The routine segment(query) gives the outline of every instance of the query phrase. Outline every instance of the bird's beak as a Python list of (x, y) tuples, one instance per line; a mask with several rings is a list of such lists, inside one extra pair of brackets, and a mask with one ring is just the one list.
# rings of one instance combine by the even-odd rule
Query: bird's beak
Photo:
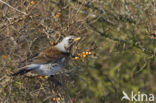
[(76, 37), (75, 39), (74, 37), (74, 42), (80, 40), (81, 38), (80, 37)]

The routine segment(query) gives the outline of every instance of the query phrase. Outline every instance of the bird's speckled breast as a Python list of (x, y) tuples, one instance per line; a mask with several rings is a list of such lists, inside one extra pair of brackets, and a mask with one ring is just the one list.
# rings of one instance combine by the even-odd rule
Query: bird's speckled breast
[(47, 75), (48, 77), (55, 74), (60, 71), (62, 67), (65, 62), (65, 58), (62, 58), (58, 63), (54, 63), (42, 64), (40, 65), (39, 69), (35, 70), (37, 71), (39, 75)]

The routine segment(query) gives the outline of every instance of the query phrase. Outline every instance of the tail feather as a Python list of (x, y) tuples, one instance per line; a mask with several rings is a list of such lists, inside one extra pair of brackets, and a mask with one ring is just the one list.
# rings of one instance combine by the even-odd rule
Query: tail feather
[(36, 65), (29, 65), (25, 67), (22, 67), (22, 69), (15, 73), (10, 76), (13, 76), (22, 75), (33, 70), (38, 68), (40, 66)]
[(34, 69), (29, 69), (25, 68), (21, 70), (20, 70), (17, 72), (11, 75), (13, 76), (22, 75), (28, 72), (33, 70)]

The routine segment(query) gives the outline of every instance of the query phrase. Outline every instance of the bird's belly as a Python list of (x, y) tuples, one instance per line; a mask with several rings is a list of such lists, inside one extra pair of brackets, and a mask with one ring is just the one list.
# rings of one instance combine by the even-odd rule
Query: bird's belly
[(55, 74), (61, 70), (62, 66), (61, 64), (52, 64), (48, 63), (50, 64), (43, 64), (39, 66), (41, 67), (36, 70), (39, 75), (47, 75), (48, 77)]

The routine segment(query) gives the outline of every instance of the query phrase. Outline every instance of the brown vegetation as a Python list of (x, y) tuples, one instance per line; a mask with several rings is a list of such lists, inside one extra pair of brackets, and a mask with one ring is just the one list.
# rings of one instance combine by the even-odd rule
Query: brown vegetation
[[(151, 0), (120, 0), (116, 1), (112, 0), (31, 0), (0, 0), (0, 102), (15, 103), (13, 102), (22, 103), (32, 102), (34, 103), (43, 102), (47, 103), (52, 102), (79, 103), (112, 103), (114, 100), (117, 103), (121, 103), (122, 91), (124, 90), (128, 92), (132, 91), (137, 92), (139, 91), (156, 94), (156, 78), (155, 80), (156, 72), (156, 60), (155, 47), (156, 43), (154, 34), (156, 29), (155, 8), (155, 2)], [(54, 45), (67, 35), (72, 35), (79, 36), (82, 38), (80, 42), (73, 47), (71, 59), (66, 66), (66, 71), (53, 77), (59, 80), (64, 86), (60, 87), (56, 86), (54, 83), (45, 79), (33, 78), (25, 75), (13, 78), (9, 76), (13, 72), (17, 71), (18, 68), (24, 66), (31, 57), (45, 48)]]

